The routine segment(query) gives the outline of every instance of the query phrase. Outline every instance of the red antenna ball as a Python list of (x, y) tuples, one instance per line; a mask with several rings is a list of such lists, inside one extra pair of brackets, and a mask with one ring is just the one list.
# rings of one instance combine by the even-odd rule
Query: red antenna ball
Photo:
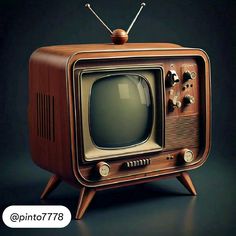
[(128, 35), (126, 31), (122, 29), (116, 29), (112, 32), (111, 39), (112, 37), (112, 42), (115, 44), (121, 45), (126, 43), (128, 40)]

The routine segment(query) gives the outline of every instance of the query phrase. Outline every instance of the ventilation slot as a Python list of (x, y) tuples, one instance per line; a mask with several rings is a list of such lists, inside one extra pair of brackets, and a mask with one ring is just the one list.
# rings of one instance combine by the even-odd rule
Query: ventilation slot
[(37, 107), (37, 135), (42, 138), (44, 138), (51, 141), (55, 141), (55, 129), (54, 110), (54, 96), (47, 95), (42, 93), (37, 93), (36, 97)]

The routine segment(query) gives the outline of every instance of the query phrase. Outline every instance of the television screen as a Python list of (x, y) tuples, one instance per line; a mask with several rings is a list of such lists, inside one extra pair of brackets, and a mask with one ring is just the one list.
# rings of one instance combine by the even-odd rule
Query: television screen
[(91, 90), (90, 107), (90, 127), (91, 137), (97, 146), (105, 148), (111, 148), (126, 147), (138, 144), (144, 142), (149, 136), (152, 125), (153, 118), (152, 99), (150, 89), (148, 83), (142, 76), (134, 74), (129, 74), (118, 74), (107, 76), (96, 81), (93, 85)]
[(164, 141), (163, 137), (164, 127), (163, 87), (162, 83), (163, 79), (161, 67), (145, 68), (141, 66), (136, 69), (133, 65), (132, 68), (104, 69), (104, 68), (93, 70), (94, 69), (79, 70), (78, 74), (79, 88), (81, 92), (81, 105), (82, 125), (84, 149), (84, 155), (86, 161), (98, 160), (108, 158), (114, 158), (125, 155), (132, 155), (140, 153), (150, 152), (162, 150), (164, 145)]

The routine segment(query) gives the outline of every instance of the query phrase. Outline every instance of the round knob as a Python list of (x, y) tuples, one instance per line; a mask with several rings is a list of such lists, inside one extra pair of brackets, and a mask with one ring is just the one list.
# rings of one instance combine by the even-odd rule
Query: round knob
[(169, 71), (168, 71), (166, 80), (167, 86), (173, 87), (174, 85), (180, 81), (178, 76), (175, 70), (171, 70)]
[(108, 175), (110, 171), (110, 166), (105, 162), (100, 162), (98, 163), (97, 163), (96, 167), (97, 171), (100, 176), (104, 177), (108, 176)]
[(190, 104), (194, 104), (195, 102), (195, 98), (194, 97), (190, 95), (186, 95), (184, 98), (184, 100), (185, 104), (189, 105)]
[(125, 44), (128, 40), (128, 35), (126, 31), (122, 29), (117, 29), (113, 31), (111, 36), (112, 40), (113, 43), (115, 44), (122, 45), (120, 44)]
[(173, 98), (175, 99), (169, 99), (169, 105), (171, 110), (174, 110), (176, 108), (181, 108), (182, 104), (181, 102), (177, 100), (177, 97)]
[(186, 163), (189, 163), (193, 161), (194, 157), (194, 155), (192, 151), (188, 149), (183, 149), (180, 154), (181, 159)]
[(181, 108), (182, 104), (180, 101), (176, 101), (175, 105), (173, 105), (177, 108)]
[(194, 72), (186, 71), (185, 71), (183, 75), (183, 78), (185, 82), (189, 80), (191, 80), (195, 78), (196, 77), (196, 73), (193, 71)]

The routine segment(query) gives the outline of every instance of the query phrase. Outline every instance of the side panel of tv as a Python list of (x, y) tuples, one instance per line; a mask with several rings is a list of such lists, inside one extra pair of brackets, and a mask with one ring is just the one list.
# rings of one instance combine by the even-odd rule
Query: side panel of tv
[(73, 178), (71, 155), (69, 116), (67, 91), (66, 74), (66, 57), (58, 56), (42, 49), (33, 53), (30, 59), (29, 74), (29, 105), (28, 109), (29, 119), (30, 143), (32, 159), (39, 166), (57, 175), (70, 182)]

